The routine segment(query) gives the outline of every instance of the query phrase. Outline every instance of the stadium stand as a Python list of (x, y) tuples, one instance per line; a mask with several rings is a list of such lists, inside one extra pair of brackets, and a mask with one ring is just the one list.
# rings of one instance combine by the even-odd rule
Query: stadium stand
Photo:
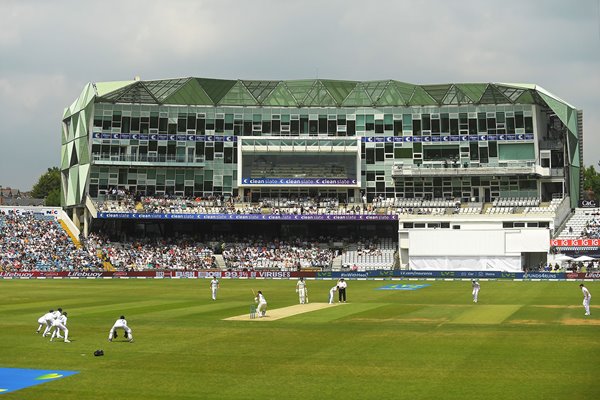
[[(193, 248), (192, 243), (179, 244), (180, 238), (205, 235), (193, 245), (212, 250), (217, 266), (259, 263), (260, 268), (309, 268), (314, 261), (309, 254), (283, 261), (254, 257), (253, 242), (261, 239), (268, 248), (276, 242), (289, 244), (298, 237), (307, 246), (283, 251), (314, 252), (313, 239), (321, 235), (332, 236), (341, 246), (320, 243), (320, 247), (334, 253), (330, 268), (342, 266), (342, 256), (334, 256), (337, 250), (357, 261), (371, 257), (359, 244), (386, 237), (397, 246), (392, 265), (403, 268), (489, 269), (514, 272), (546, 260), (552, 234), (579, 203), (583, 158), (583, 112), (534, 83), (525, 85), (490, 83), (418, 85), (393, 80), (369, 81), (326, 80), (256, 81), (189, 77), (178, 79), (88, 83), (62, 118), (61, 204), (75, 227), (85, 235), (100, 231), (110, 236), (117, 268), (126, 268), (130, 259), (117, 253), (134, 247), (131, 241), (160, 237), (174, 247), (150, 241), (137, 244), (167, 251)], [(240, 260), (227, 259), (213, 249), (210, 237), (228, 236), (224, 247), (248, 249)], [(383, 257), (355, 267), (369, 269), (372, 263), (388, 264), (387, 248), (377, 247)], [(231, 235), (250, 235), (254, 240), (238, 241)], [(495, 246), (511, 233), (510, 246)], [(482, 228), (490, 240), (480, 240)], [(145, 268), (144, 259), (133, 268)]]
[(6, 213), (0, 219), (0, 269), (7, 271), (17, 270), (24, 271), (40, 270), (61, 271), (78, 270), (82, 271), (102, 269), (101, 260), (95, 255), (95, 250), (76, 246), (54, 216), (43, 215), (35, 213), (22, 214)]
[(396, 244), (389, 238), (380, 239), (374, 238), (374, 239), (350, 245), (342, 252), (341, 258), (342, 266), (346, 268), (359, 271), (385, 269), (389, 269), (393, 266), (396, 249)]
[(226, 244), (223, 255), (227, 269), (276, 269), (286, 271), (291, 271), (305, 269), (331, 269), (334, 253), (324, 242), (324, 238), (310, 242), (300, 239), (285, 241), (272, 241), (249, 239)]
[(571, 217), (567, 222), (557, 237), (557, 239), (568, 239), (591, 238), (600, 238), (600, 208), (577, 208)]
[(168, 239), (156, 238), (147, 238), (128, 241), (116, 242), (111, 241), (105, 236), (97, 234), (92, 234), (87, 238), (93, 246), (99, 249), (102, 259), (107, 261), (117, 270), (171, 269), (180, 270), (197, 270), (217, 267), (212, 245), (199, 242), (190, 237), (185, 237)]

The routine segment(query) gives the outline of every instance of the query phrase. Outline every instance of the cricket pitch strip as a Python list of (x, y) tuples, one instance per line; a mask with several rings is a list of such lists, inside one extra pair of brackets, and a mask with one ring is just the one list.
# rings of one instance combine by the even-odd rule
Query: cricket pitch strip
[(223, 320), (244, 321), (273, 321), (296, 315), (339, 305), (336, 303), (332, 304), (324, 303), (309, 303), (307, 304), (300, 304), (292, 306), (275, 309), (271, 309), (267, 308), (266, 316), (261, 318), (258, 317), (251, 319), (248, 313), (242, 315), (226, 318)]

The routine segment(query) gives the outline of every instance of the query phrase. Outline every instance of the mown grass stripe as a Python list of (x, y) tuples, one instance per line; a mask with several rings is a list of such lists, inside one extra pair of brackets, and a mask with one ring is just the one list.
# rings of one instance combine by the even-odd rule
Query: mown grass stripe
[(248, 302), (238, 301), (230, 301), (226, 302), (214, 302), (206, 304), (202, 304), (198, 305), (197, 303), (186, 305), (179, 307), (171, 307), (160, 310), (149, 310), (145, 312), (139, 312), (137, 316), (147, 318), (174, 319), (183, 316), (187, 316), (196, 314), (213, 313), (220, 311), (232, 309), (237, 309), (248, 304)]
[(281, 320), (281, 321), (294, 324), (301, 323), (318, 323), (329, 322), (341, 319), (370, 310), (385, 306), (385, 303), (344, 303), (334, 307), (321, 309), (313, 312), (293, 316)]
[(464, 309), (464, 311), (448, 322), (455, 324), (500, 324), (521, 308), (521, 305), (482, 305), (478, 304), (468, 309)]

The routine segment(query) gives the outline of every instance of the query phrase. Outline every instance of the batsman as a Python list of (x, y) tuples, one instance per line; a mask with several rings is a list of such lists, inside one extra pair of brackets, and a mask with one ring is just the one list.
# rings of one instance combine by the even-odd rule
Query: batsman
[(308, 302), (308, 291), (306, 283), (303, 277), (300, 277), (296, 285), (296, 293), (298, 293), (299, 297), (299, 303), (302, 304), (307, 304)]
[[(254, 299), (256, 303), (258, 303), (256, 310), (257, 313), (259, 318), (266, 317), (267, 302), (261, 291), (259, 290), (256, 295)], [(254, 289), (253, 292), (254, 294)]]

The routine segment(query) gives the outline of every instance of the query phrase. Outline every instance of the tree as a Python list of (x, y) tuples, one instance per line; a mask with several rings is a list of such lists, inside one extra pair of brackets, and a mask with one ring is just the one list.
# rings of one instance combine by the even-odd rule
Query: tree
[(45, 205), (48, 206), (60, 206), (61, 201), (60, 192), (60, 188), (55, 188), (57, 189), (54, 189), (46, 196), (45, 201)]
[(53, 167), (48, 169), (47, 172), (42, 175), (34, 186), (31, 193), (33, 198), (45, 199), (45, 205), (50, 206), (60, 206), (60, 197), (61, 177), (59, 167)]
[(584, 186), (583, 188), (587, 195), (589, 199), (597, 199), (600, 194), (600, 174), (597, 173), (593, 165), (583, 169), (585, 170), (583, 171), (584, 175)]

